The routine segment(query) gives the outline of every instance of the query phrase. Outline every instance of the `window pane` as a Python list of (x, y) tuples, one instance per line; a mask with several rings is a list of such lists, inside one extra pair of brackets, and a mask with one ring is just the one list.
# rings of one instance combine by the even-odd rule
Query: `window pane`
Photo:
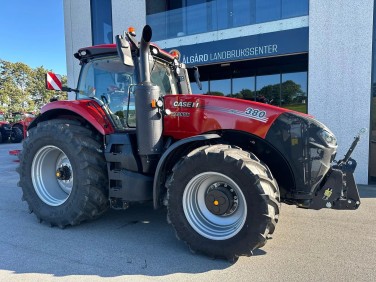
[(91, 6), (92, 28), (92, 37), (93, 45), (104, 44), (108, 44), (113, 43), (112, 15), (111, 0), (91, 0)]
[[(166, 13), (167, 20), (167, 24), (166, 28), (167, 32), (167, 38), (172, 38), (186, 35), (184, 31), (183, 18), (183, 9), (173, 9), (175, 10), (171, 10)], [(153, 31), (154, 33), (154, 28)]]
[(257, 76), (256, 78), (257, 92), (256, 100), (268, 103), (279, 106), (280, 104), (280, 74), (274, 74), (272, 75)]
[(209, 92), (209, 85), (208, 81), (201, 81), (202, 85), (202, 90), (199, 89), (197, 83), (192, 81), (190, 85), (191, 85), (192, 94), (205, 94)]
[(308, 0), (282, 0), (282, 18), (288, 18), (306, 15), (308, 15)]
[(281, 95), (282, 99), (281, 104), (282, 107), (305, 113), (307, 113), (307, 72), (298, 72), (294, 73), (290, 73), (282, 74)]
[(216, 11), (217, 11), (216, 16), (217, 28), (220, 29), (224, 29), (229, 28), (232, 26), (230, 22), (230, 13), (232, 14), (227, 0), (217, 0)]
[[(188, 34), (195, 34), (205, 32), (207, 32), (207, 24), (208, 20), (207, 16), (208, 14), (206, 1), (194, 0), (187, 0), (187, 5), (189, 5), (190, 6), (186, 7), (187, 17), (187, 25), (186, 29)], [(204, 2), (205, 3), (200, 3), (200, 2)]]
[(255, 87), (255, 77), (244, 77), (242, 78), (234, 78), (233, 81), (233, 87), (232, 94), (228, 96), (230, 96), (235, 98), (239, 98), (249, 100), (255, 100), (256, 96)]
[(153, 41), (162, 40), (167, 38), (166, 21), (167, 13), (163, 12), (162, 13), (158, 13), (150, 15), (147, 15), (147, 24), (151, 26), (153, 30)]
[(256, 0), (256, 22), (258, 23), (270, 21), (277, 20), (281, 18), (281, 0)]
[(172, 74), (170, 68), (169, 68), (158, 62), (155, 62), (152, 69), (151, 74), (151, 82), (155, 85), (159, 86), (161, 91), (161, 95), (163, 96), (167, 94), (177, 94), (177, 85), (175, 79), (174, 79)]
[[(83, 99), (94, 98), (108, 104), (111, 111), (113, 120), (117, 129), (122, 129), (126, 128), (126, 119), (128, 108), (128, 91), (134, 89), (130, 86), (134, 84), (133, 69), (127, 67), (116, 57), (112, 58), (100, 59), (87, 63), (83, 68), (78, 88), (81, 91), (77, 94), (78, 99)], [(134, 110), (134, 102), (130, 101), (129, 110)]]
[(230, 94), (231, 94), (231, 79), (225, 79), (223, 80), (211, 80), (210, 83), (210, 95), (222, 96), (226, 96)]
[(233, 25), (234, 27), (247, 25), (255, 23), (255, 6), (254, 1), (246, 0), (236, 0), (238, 1), (233, 1), (233, 11), (232, 15), (233, 19)]

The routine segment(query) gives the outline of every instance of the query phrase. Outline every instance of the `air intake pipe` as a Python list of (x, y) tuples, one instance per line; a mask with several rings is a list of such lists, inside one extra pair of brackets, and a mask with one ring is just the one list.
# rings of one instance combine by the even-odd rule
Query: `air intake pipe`
[(154, 173), (162, 152), (163, 146), (162, 134), (163, 128), (162, 116), (156, 107), (152, 107), (152, 102), (153, 100), (157, 101), (161, 94), (159, 86), (153, 85), (150, 76), (150, 64), (149, 59), (150, 41), (152, 37), (152, 28), (147, 24), (143, 29), (139, 52), (140, 52), (139, 66), (140, 76), (140, 83), (135, 88), (136, 116), (136, 126), (138, 150), (141, 160), (143, 173), (149, 174)]

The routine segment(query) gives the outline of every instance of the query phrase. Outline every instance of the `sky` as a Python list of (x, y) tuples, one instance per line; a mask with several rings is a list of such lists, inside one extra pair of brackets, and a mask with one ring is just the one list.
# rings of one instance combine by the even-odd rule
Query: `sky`
[(0, 0), (0, 59), (12, 62), (21, 62), (26, 64), (33, 68), (41, 66), (58, 74), (67, 75), (65, 44), (64, 25), (63, 0)]

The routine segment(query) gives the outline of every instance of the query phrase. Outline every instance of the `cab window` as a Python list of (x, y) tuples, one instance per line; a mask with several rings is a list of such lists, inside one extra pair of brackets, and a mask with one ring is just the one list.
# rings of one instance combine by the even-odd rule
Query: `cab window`
[[(132, 87), (135, 83), (133, 69), (125, 66), (121, 62), (117, 57), (105, 58), (93, 60), (85, 65), (82, 71), (78, 87), (79, 92), (76, 99), (82, 99), (93, 98), (101, 101), (107, 105), (113, 120), (117, 129), (124, 129), (129, 127), (128, 121), (128, 115), (134, 117), (135, 107), (134, 97), (132, 92), (134, 87)], [(127, 97), (133, 97), (130, 99)]]
[(151, 82), (156, 85), (160, 86), (162, 96), (166, 95), (167, 94), (178, 94), (178, 89), (176, 80), (169, 66), (157, 61), (154, 61), (151, 72)]

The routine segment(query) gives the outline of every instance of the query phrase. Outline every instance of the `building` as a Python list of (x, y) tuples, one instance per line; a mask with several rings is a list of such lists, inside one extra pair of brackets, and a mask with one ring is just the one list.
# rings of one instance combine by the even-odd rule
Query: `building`
[(147, 0), (65, 0), (64, 5), (68, 77), (69, 86), (75, 86), (79, 70), (78, 62), (72, 55), (81, 47), (105, 43), (112, 43), (114, 35), (121, 33), (131, 25), (140, 31), (146, 23), (153, 27), (153, 41), (163, 48), (170, 50), (175, 49), (179, 51), (185, 64), (199, 66), (203, 87), (201, 91), (192, 83), (193, 93), (212, 93), (256, 100), (294, 109), (311, 114), (324, 123), (334, 132), (340, 145), (337, 159), (342, 157), (361, 128), (368, 128), (369, 132), (364, 135), (353, 155), (358, 163), (355, 175), (357, 183), (365, 184), (376, 181), (376, 94), (371, 87), (376, 81), (376, 71), (372, 71), (375, 65), (376, 57), (372, 49), (374, 16), (374, 1), (325, 0)]

